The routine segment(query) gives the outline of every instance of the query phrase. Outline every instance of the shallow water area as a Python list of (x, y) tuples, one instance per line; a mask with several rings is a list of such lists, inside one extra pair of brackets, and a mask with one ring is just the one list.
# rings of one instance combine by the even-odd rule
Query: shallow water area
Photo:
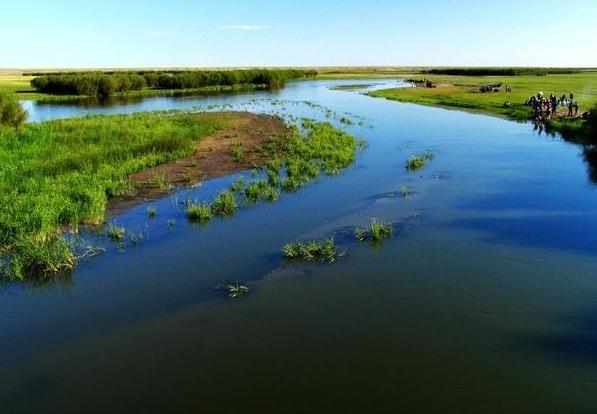
[[(138, 236), (138, 242), (117, 246), (102, 235), (86, 234), (87, 240), (106, 248), (106, 253), (87, 260), (69, 277), (41, 286), (5, 285), (0, 288), (0, 406), (9, 413), (88, 412), (183, 412), (192, 410), (206, 412), (406, 411), (411, 412), (594, 412), (597, 402), (597, 190), (580, 147), (553, 136), (538, 135), (531, 125), (480, 115), (373, 99), (352, 85), (397, 86), (400, 80), (292, 81), (284, 90), (199, 97), (157, 97), (105, 107), (27, 103), (33, 121), (79, 116), (162, 110), (239, 110), (275, 114), (294, 120), (304, 117), (330, 121), (368, 142), (353, 165), (336, 177), (323, 177), (295, 193), (284, 193), (278, 202), (243, 207), (237, 215), (201, 226), (187, 222), (182, 204), (186, 199), (209, 200), (239, 175), (216, 179), (134, 208), (111, 219)], [(283, 261), (279, 249), (289, 241), (333, 237), (345, 255), (333, 264), (300, 264)], [(380, 244), (358, 243), (352, 236), (355, 227), (365, 225), (374, 217), (393, 225), (394, 236)], [(242, 280), (251, 288), (248, 295), (234, 301), (217, 289), (228, 281)], [(404, 168), (409, 156), (430, 150), (435, 157), (423, 168), (413, 173)], [(155, 219), (148, 216), (147, 207), (156, 208)]]

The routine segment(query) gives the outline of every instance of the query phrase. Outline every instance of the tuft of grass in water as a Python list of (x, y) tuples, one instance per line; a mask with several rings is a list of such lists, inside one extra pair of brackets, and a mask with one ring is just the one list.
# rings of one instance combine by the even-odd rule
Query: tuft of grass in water
[(424, 167), (427, 163), (433, 159), (433, 154), (429, 151), (423, 153), (411, 156), (406, 163), (406, 169), (410, 171), (415, 171), (420, 169)]
[(114, 241), (123, 241), (126, 236), (126, 230), (124, 227), (112, 224), (110, 224), (107, 229), (106, 233), (109, 238)]
[(283, 256), (292, 260), (317, 261), (334, 263), (339, 255), (337, 249), (334, 239), (332, 238), (322, 241), (295, 242), (286, 244), (282, 249)]
[(277, 201), (280, 195), (280, 193), (278, 189), (267, 181), (262, 180), (254, 182), (248, 185), (244, 192), (246, 199), (251, 202), (256, 202), (261, 200), (270, 201)]
[(249, 293), (249, 289), (247, 285), (244, 284), (239, 281), (234, 281), (236, 282), (229, 283), (226, 285), (226, 289), (229, 297), (235, 299), (244, 296)]
[(230, 191), (223, 191), (215, 198), (211, 205), (211, 208), (214, 215), (221, 216), (231, 216), (235, 214), (238, 208), (238, 205), (235, 198), (233, 193)]
[(157, 215), (157, 209), (153, 207), (148, 207), (147, 210), (147, 214), (149, 218), (155, 218)]
[(391, 237), (393, 232), (391, 225), (385, 223), (379, 222), (374, 217), (370, 221), (368, 228), (359, 228), (355, 229), (355, 238), (360, 241), (366, 241), (379, 242), (383, 240)]
[(236, 193), (239, 193), (244, 191), (245, 189), (245, 182), (243, 177), (241, 176), (233, 182), (230, 188), (230, 190)]
[(231, 147), (231, 152), (232, 156), (235, 161), (235, 162), (240, 163), (244, 161), (245, 159), (245, 152), (244, 147), (242, 143), (234, 143)]
[(203, 203), (188, 202), (186, 208), (186, 213), (187, 217), (190, 221), (204, 223), (210, 221), (213, 215), (212, 208), (209, 204)]
[(61, 237), (57, 236), (43, 241), (34, 240), (29, 238), (23, 238), (17, 241), (13, 247), (14, 253), (4, 267), (0, 262), (0, 266), (5, 268), (3, 272), (11, 275), (13, 279), (20, 280), (30, 279), (37, 280), (42, 280), (58, 273), (63, 273), (73, 270), (77, 263), (78, 259), (75, 255), (69, 243)]

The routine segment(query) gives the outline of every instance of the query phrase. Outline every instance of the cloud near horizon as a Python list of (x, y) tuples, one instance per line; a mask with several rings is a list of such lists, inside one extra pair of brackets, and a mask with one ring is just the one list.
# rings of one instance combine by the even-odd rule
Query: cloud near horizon
[(221, 26), (220, 30), (239, 31), (251, 32), (254, 31), (263, 31), (271, 29), (271, 26), (265, 25), (224, 25), (226, 26)]

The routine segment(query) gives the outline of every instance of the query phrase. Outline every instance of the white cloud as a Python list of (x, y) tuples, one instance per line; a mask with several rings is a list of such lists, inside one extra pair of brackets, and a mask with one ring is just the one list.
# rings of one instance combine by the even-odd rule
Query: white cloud
[(254, 31), (263, 31), (271, 29), (271, 26), (263, 25), (224, 25), (226, 26), (221, 26), (220, 30), (239, 31), (251, 32)]

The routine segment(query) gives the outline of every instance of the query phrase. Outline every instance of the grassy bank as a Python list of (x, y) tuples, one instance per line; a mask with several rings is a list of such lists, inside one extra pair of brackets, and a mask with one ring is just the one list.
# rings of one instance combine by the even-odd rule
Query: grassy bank
[[(371, 92), (370, 95), (397, 101), (467, 110), (501, 116), (516, 120), (527, 120), (531, 118), (532, 111), (525, 103), (529, 96), (536, 95), (540, 90), (548, 96), (552, 93), (558, 96), (565, 94), (574, 93), (582, 111), (586, 111), (597, 105), (597, 72), (581, 72), (570, 74), (551, 74), (543, 76), (534, 75), (506, 76), (462, 76), (421, 74), (409, 77), (415, 80), (427, 79), (435, 84), (436, 88), (403, 88), (389, 89)], [(505, 87), (499, 92), (481, 93), (479, 89), (481, 85), (500, 83), (512, 86), (512, 92), (505, 92)], [(578, 120), (570, 122), (564, 120), (554, 124), (554, 128), (567, 126), (574, 128), (570, 124), (579, 124)]]
[(13, 278), (24, 278), (34, 274), (38, 276), (70, 268), (76, 259), (61, 235), (66, 228), (75, 232), (80, 224), (98, 224), (103, 222), (109, 198), (131, 191), (128, 176), (132, 173), (191, 153), (197, 141), (226, 125), (215, 115), (167, 114), (143, 114), (132, 116), (115, 116), (65, 120), (27, 125), (17, 131), (13, 129), (0, 129), (0, 254), (3, 258), (1, 272)]

